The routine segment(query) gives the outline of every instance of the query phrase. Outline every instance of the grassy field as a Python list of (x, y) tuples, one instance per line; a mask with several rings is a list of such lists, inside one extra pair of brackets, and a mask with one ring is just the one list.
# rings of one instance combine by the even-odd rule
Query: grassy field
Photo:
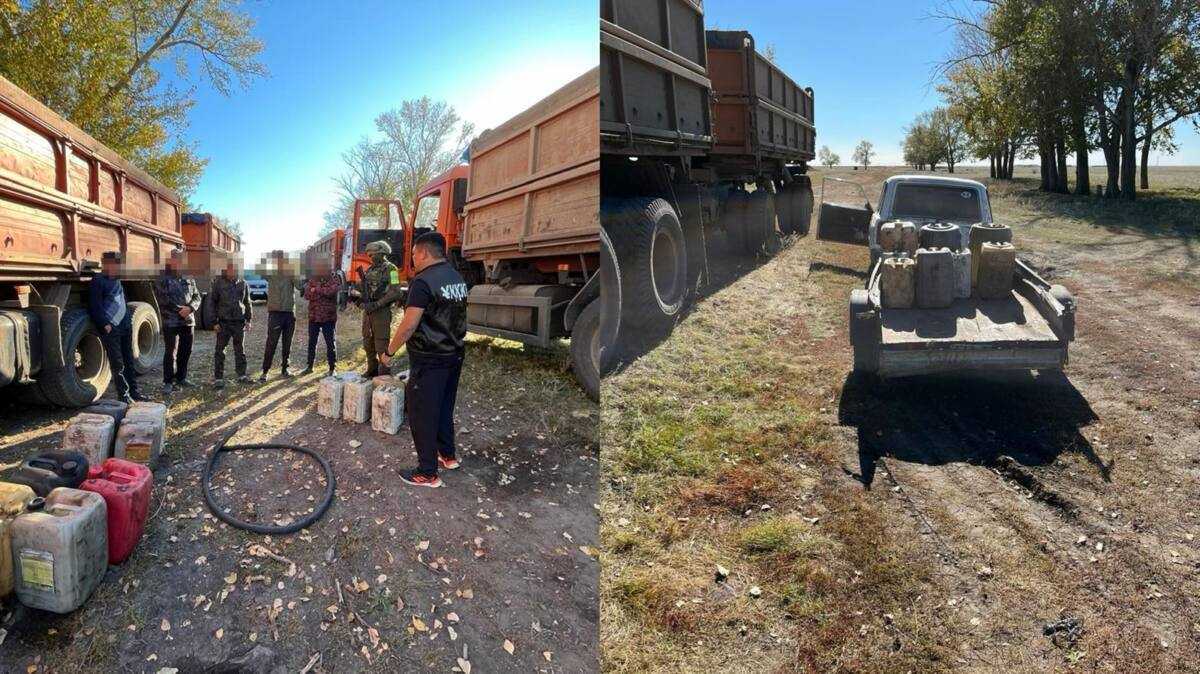
[[(1200, 438), (1200, 285), (1200, 169), (1154, 170), (1152, 192), (1133, 204), (1040, 193), (1024, 166), (1015, 182), (990, 182), (995, 218), (1013, 225), (1020, 254), (1079, 298), (1079, 333), (1065, 377), (931, 377), (866, 391), (849, 373), (845, 299), (865, 273), (866, 251), (804, 238), (701, 299), (667, 339), (604, 383), (602, 412), (602, 657), (606, 671), (1153, 671), (1196, 669), (1200, 616), (1196, 571), (1199, 567), (1195, 445)], [(868, 171), (835, 170), (833, 175), (862, 182), (873, 202), (883, 179), (901, 169), (874, 168)], [(957, 174), (986, 180), (986, 168)]]

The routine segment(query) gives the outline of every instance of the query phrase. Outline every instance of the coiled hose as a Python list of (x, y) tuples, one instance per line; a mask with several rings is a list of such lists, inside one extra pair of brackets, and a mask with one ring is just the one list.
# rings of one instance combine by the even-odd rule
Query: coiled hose
[[(226, 444), (239, 429), (233, 429), (215, 446), (203, 473), (202, 487), (206, 504), (214, 516), (233, 527), (261, 534), (276, 535), (283, 535), (295, 533), (317, 522), (325, 513), (332, 504), (335, 491), (335, 478), (332, 468), (326, 459), (312, 450), (294, 445), (272, 443), (232, 445)], [(297, 521), (285, 526), (265, 525), (238, 520), (218, 507), (212, 496), (211, 481), (217, 463), (221, 454), (226, 452), (258, 449), (276, 449), (292, 451), (308, 455), (318, 461), (326, 474), (326, 488), (323, 498), (313, 512)]]

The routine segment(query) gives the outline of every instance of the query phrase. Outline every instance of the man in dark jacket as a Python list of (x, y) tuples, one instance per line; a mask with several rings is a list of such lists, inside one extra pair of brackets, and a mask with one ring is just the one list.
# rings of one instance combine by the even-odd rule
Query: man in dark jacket
[(162, 327), (165, 346), (163, 358), (163, 395), (171, 394), (175, 386), (183, 387), (190, 386), (187, 376), (187, 370), (193, 344), (195, 320), (194, 314), (201, 306), (201, 297), (194, 280), (181, 274), (184, 257), (183, 250), (177, 249), (170, 254), (163, 271), (156, 280), (154, 287), (162, 318)]
[(338, 276), (332, 274), (330, 261), (325, 258), (319, 258), (313, 262), (313, 275), (308, 278), (303, 295), (308, 302), (308, 333), (307, 366), (303, 373), (308, 374), (312, 373), (315, 359), (315, 351), (318, 334), (323, 336), (326, 348), (326, 357), (330, 376), (335, 373), (336, 353), (335, 337), (337, 314), (337, 299), (342, 286)]
[(401, 479), (412, 486), (442, 487), (437, 468), (451, 470), (459, 468), (460, 464), (456, 456), (453, 415), (458, 385), (463, 363), (468, 291), (465, 281), (446, 259), (445, 238), (439, 232), (429, 232), (418, 237), (414, 245), (412, 259), (416, 275), (410, 284), (403, 320), (390, 340), (382, 360), (386, 366), (402, 344), (407, 346), (410, 368), (405, 393), (406, 412), (419, 462), (418, 469), (400, 472)]
[(229, 342), (233, 343), (236, 370), (239, 382), (245, 383), (251, 381), (246, 372), (247, 366), (244, 348), (244, 335), (251, 327), (252, 312), (248, 288), (244, 280), (238, 277), (238, 266), (235, 259), (230, 259), (221, 275), (214, 279), (208, 298), (210, 314), (216, 318), (216, 343), (214, 353), (214, 388), (224, 388), (224, 351)]
[(123, 255), (118, 252), (106, 252), (102, 254), (101, 274), (93, 277), (89, 285), (89, 296), (88, 309), (106, 353), (118, 398), (127, 403), (136, 400), (146, 400), (138, 391), (132, 348), (132, 312), (127, 304), (122, 284), (119, 278)]

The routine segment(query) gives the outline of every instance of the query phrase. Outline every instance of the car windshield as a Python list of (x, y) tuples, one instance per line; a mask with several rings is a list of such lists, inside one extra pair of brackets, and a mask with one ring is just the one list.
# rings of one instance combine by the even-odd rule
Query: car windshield
[(909, 183), (897, 184), (891, 217), (899, 219), (907, 218), (956, 221), (973, 223), (981, 220), (981, 207), (979, 194), (976, 190), (966, 187)]

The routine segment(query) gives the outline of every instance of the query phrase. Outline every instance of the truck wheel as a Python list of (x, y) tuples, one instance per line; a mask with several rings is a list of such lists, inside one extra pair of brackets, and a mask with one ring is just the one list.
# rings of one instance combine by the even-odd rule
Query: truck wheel
[(572, 360), (572, 368), (577, 379), (590, 399), (599, 403), (600, 397), (600, 383), (602, 370), (601, 361), (602, 346), (601, 331), (601, 300), (593, 300), (580, 314), (572, 328), (570, 349)]
[(63, 316), (61, 326), (63, 354), (66, 360), (65, 367), (59, 370), (43, 371), (39, 379), (40, 388), (47, 399), (54, 404), (66, 407), (79, 407), (89, 405), (101, 397), (111, 382), (112, 374), (102, 343), (85, 309), (78, 308), (67, 311)]
[(687, 245), (680, 222), (672, 206), (664, 199), (639, 198), (625, 200), (607, 211), (604, 225), (613, 243), (621, 276), (622, 298), (622, 317), (635, 326), (647, 326), (678, 315), (684, 306), (687, 295)]
[(792, 225), (793, 229), (792, 233), (805, 237), (809, 233), (814, 204), (814, 197), (811, 182), (807, 175), (797, 177), (791, 185), (791, 209), (793, 220)]
[(744, 234), (742, 241), (743, 245), (743, 252), (749, 255), (755, 255), (760, 254), (776, 232), (775, 223), (775, 204), (774, 195), (768, 191), (760, 188), (749, 194), (745, 210), (745, 217), (742, 223)]
[(748, 192), (737, 190), (730, 193), (724, 203), (721, 214), (721, 227), (725, 232), (727, 241), (730, 246), (739, 251), (744, 248), (746, 208), (749, 197)]
[(162, 355), (164, 347), (159, 317), (157, 313), (150, 304), (142, 302), (129, 302), (128, 306), (131, 312), (131, 322), (134, 362), (134, 369), (137, 374), (143, 375), (151, 371), (156, 365), (161, 363)]

